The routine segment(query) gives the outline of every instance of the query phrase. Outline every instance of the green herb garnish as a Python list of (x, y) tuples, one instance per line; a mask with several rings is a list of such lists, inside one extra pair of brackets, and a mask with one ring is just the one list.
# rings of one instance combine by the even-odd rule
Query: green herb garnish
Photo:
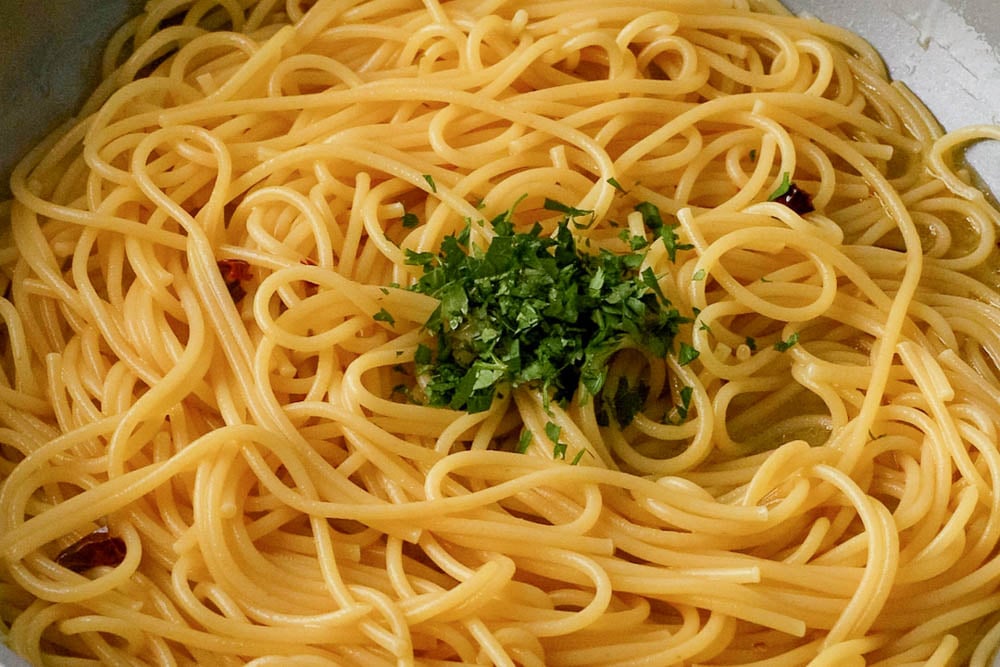
[(626, 193), (626, 191), (621, 185), (614, 177), (609, 177), (611, 178), (606, 179), (606, 182), (618, 191), (622, 193)]
[(383, 307), (380, 311), (374, 314), (373, 319), (376, 321), (386, 322), (391, 326), (395, 326), (395, 320), (393, 316)]
[(745, 339), (745, 343), (752, 352), (757, 350), (756, 340), (752, 337), (748, 336)]
[(615, 389), (614, 395), (609, 398), (605, 393), (597, 418), (598, 424), (607, 427), (610, 423), (609, 415), (613, 416), (616, 422), (623, 427), (630, 424), (643, 407), (649, 393), (649, 385), (641, 380), (634, 386), (629, 383), (628, 379), (623, 377), (619, 381)]
[(684, 366), (697, 359), (699, 355), (699, 351), (690, 345), (681, 341), (678, 356), (678, 361), (679, 365)]
[(433, 175), (427, 174), (422, 174), (422, 177), (427, 183), (433, 193), (437, 193), (437, 187), (435, 181), (432, 176)]
[(675, 407), (681, 422), (687, 419), (689, 413), (691, 401), (693, 396), (693, 387), (689, 386), (685, 386), (680, 391), (681, 405)]
[(402, 218), (402, 226), (405, 228), (411, 228), (415, 227), (419, 224), (419, 220), (416, 214), (409, 212), (405, 212)]
[(581, 216), (593, 215), (593, 210), (587, 209), (581, 209), (570, 206), (549, 198), (545, 198), (543, 204), (543, 209), (559, 212), (564, 214), (570, 218), (583, 217)]
[(546, 436), (553, 442), (557, 443), (561, 435), (561, 427), (553, 422), (546, 422), (545, 427)]
[(780, 352), (784, 352), (796, 345), (799, 339), (799, 334), (796, 332), (790, 335), (787, 339), (778, 342), (773, 345), (774, 349)]
[(706, 277), (707, 273), (705, 269), (700, 269), (694, 273), (692, 277), (692, 281), (703, 281)]
[(788, 193), (792, 185), (791, 176), (789, 172), (783, 172), (781, 183), (775, 191), (768, 197), (768, 201), (774, 201)]
[(439, 304), (425, 324), (425, 329), (436, 338), (436, 351), (422, 345), (415, 357), (418, 372), (426, 376), (424, 391), (428, 404), (476, 412), (488, 409), (498, 389), (531, 384), (540, 388), (546, 400), (566, 401), (580, 388), (582, 397), (599, 394), (606, 380), (608, 360), (625, 345), (641, 347), (662, 358), (671, 349), (680, 324), (686, 321), (662, 294), (651, 271), (640, 272), (644, 254), (589, 253), (579, 250), (570, 227), (575, 208), (559, 223), (553, 236), (544, 236), (538, 223), (527, 232), (515, 232), (512, 208), (490, 221), (495, 235), (486, 249), (468, 244), (468, 234), (444, 237), (439, 255), (406, 251), (407, 262), (425, 271), (411, 289), (438, 298)]
[(533, 439), (532, 433), (528, 430), (524, 430), (521, 435), (519, 439), (518, 445), (516, 449), (517, 453), (525, 453), (530, 445)]
[(550, 441), (554, 442), (553, 449), (553, 458), (565, 460), (568, 444), (559, 442), (562, 430), (560, 426), (552, 422), (547, 422), (545, 426), (545, 432)]
[(658, 233), (664, 244), (671, 262), (676, 262), (676, 255), (678, 250), (689, 250), (694, 248), (693, 244), (681, 244), (675, 230), (680, 224), (667, 225), (663, 221), (659, 209), (651, 203), (647, 201), (637, 204), (634, 208), (642, 214), (643, 223)]
[(622, 228), (617, 237), (626, 243), (627, 243), (632, 251), (636, 251), (644, 248), (649, 244), (645, 237), (638, 235), (632, 235), (628, 228)]

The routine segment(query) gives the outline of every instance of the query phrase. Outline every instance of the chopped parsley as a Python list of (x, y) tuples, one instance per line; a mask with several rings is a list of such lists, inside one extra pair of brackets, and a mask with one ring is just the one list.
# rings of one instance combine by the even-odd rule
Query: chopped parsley
[(467, 232), (444, 237), (439, 254), (406, 251), (407, 263), (423, 268), (423, 274), (410, 289), (439, 299), (439, 304), (423, 326), (435, 338), (435, 350), (421, 344), (415, 356), (417, 370), (424, 378), (423, 389), (427, 404), (472, 412), (488, 410), (498, 390), (526, 385), (540, 387), (546, 400), (568, 401), (579, 389), (582, 396), (597, 396), (605, 384), (608, 359), (625, 346), (637, 346), (663, 358), (671, 350), (680, 324), (686, 321), (663, 295), (651, 271), (639, 272), (645, 255), (640, 253), (618, 254), (603, 250), (592, 254), (579, 249), (569, 224), (579, 210), (569, 206), (553, 235), (543, 235), (539, 223), (526, 232), (515, 231), (511, 208), (490, 221), (495, 235), (486, 248), (470, 245)]
[(681, 422), (685, 421), (688, 416), (693, 395), (693, 387), (689, 386), (685, 386), (680, 391), (681, 405), (676, 406), (676, 411)]
[(405, 228), (411, 228), (415, 227), (419, 224), (419, 220), (416, 214), (409, 212), (405, 212), (402, 218), (402, 226)]
[(645, 248), (648, 244), (646, 238), (640, 235), (632, 235), (628, 228), (622, 228), (618, 235), (618, 238), (628, 244), (631, 250), (634, 251)]
[(546, 436), (553, 442), (556, 443), (558, 442), (561, 435), (561, 427), (553, 422), (546, 422), (545, 427)]
[(700, 355), (699, 351), (690, 345), (681, 341), (678, 356), (678, 361), (679, 365), (684, 366), (694, 361)]
[(693, 249), (693, 244), (680, 244), (676, 229), (680, 224), (667, 225), (663, 221), (659, 209), (648, 201), (637, 204), (634, 209), (642, 215), (644, 224), (658, 233), (664, 244), (671, 262), (676, 262), (677, 251)]
[(545, 431), (547, 436), (553, 443), (553, 458), (565, 460), (568, 447), (568, 443), (559, 442), (562, 430), (560, 426), (552, 422), (547, 422), (545, 426)]
[(433, 175), (427, 174), (423, 174), (422, 177), (427, 183), (433, 193), (437, 193), (437, 187), (435, 181), (432, 176)]
[(543, 209), (559, 212), (565, 214), (568, 218), (573, 218), (585, 216), (593, 216), (593, 210), (587, 209), (581, 209), (570, 206), (549, 198), (545, 198), (543, 204)]
[(649, 393), (649, 385), (641, 380), (633, 387), (627, 378), (621, 377), (615, 389), (613, 396), (609, 398), (606, 394), (602, 394), (603, 400), (596, 417), (599, 425), (604, 426), (610, 425), (610, 415), (620, 426), (625, 426), (631, 423), (637, 414), (642, 410)]
[(799, 334), (796, 332), (790, 335), (787, 339), (777, 342), (773, 346), (775, 350), (783, 353), (798, 343), (799, 338)]
[(606, 182), (618, 191), (622, 193), (626, 193), (626, 190), (622, 186), (619, 181), (613, 177), (609, 177), (611, 178), (606, 179)]
[(518, 442), (517, 449), (516, 448), (517, 453), (525, 453), (530, 445), (533, 439), (532, 434), (530, 430), (524, 430), (521, 435)]
[(393, 316), (384, 308), (383, 308), (372, 316), (375, 321), (385, 322), (391, 326), (395, 326), (395, 320)]
[(789, 172), (783, 172), (782, 176), (782, 180), (778, 188), (769, 195), (768, 201), (775, 201), (789, 192), (792, 185), (790, 174)]
[(692, 281), (703, 281), (706, 277), (707, 273), (705, 269), (702, 268), (695, 272), (692, 277)]
[(756, 340), (752, 337), (748, 336), (744, 339), (747, 346), (752, 352), (757, 350)]

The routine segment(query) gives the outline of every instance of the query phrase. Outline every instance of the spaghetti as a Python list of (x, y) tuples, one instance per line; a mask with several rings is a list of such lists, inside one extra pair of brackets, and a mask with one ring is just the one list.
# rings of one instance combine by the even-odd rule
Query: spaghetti
[[(28, 155), (12, 176), (9, 231), (1, 243), (4, 336), (0, 410), (0, 614), (8, 644), (36, 664), (447, 665), (873, 665), (987, 663), (1000, 631), (1000, 296), (997, 291), (997, 212), (954, 156), (957, 146), (998, 133), (985, 126), (947, 135), (903, 85), (890, 81), (873, 49), (849, 31), (789, 14), (772, 0), (615, 0), (594, 5), (562, 0), (318, 0), (154, 0), (113, 38), (104, 61), (105, 78), (78, 118)], [(553, 400), (537, 382), (499, 391), (486, 411), (467, 412), (429, 405), (420, 354), (437, 300), (410, 288), (422, 275), (411, 259), (466, 231), (470, 252), (488, 247), (495, 232), (486, 222), (508, 212), (516, 230), (552, 234), (564, 218), (547, 201), (591, 216), (571, 229), (580, 248), (623, 256), (641, 246), (656, 288), (685, 319), (666, 357), (627, 344), (610, 357), (603, 392), (642, 385), (637, 410), (627, 426), (603, 413), (600, 395)], [(656, 208), (671, 235), (656, 234), (642, 213)], [(793, 184), (814, 211), (788, 206)]]

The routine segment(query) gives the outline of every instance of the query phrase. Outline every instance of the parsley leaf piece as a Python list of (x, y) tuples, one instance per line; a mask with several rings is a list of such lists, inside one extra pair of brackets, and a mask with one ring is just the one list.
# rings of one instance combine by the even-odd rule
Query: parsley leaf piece
[(633, 387), (626, 378), (621, 378), (616, 388), (610, 404), (606, 406), (619, 425), (624, 426), (629, 425), (643, 408), (649, 393), (649, 385), (641, 380)]
[(774, 201), (786, 194), (792, 185), (790, 172), (783, 172), (781, 182), (777, 189), (768, 196), (768, 201)]
[(411, 212), (405, 212), (402, 217), (402, 226), (405, 228), (413, 228), (419, 225), (419, 220), (417, 215)]
[(533, 439), (532, 433), (528, 430), (524, 430), (521, 434), (518, 443), (516, 451), (522, 454), (526, 452), (531, 443)]
[(695, 272), (692, 277), (692, 281), (702, 281), (706, 278), (707, 274), (706, 270), (702, 268)]
[(680, 391), (681, 405), (677, 406), (676, 407), (678, 415), (681, 421), (687, 420), (693, 395), (693, 387), (689, 386), (685, 386)]
[(751, 161), (752, 162), (756, 162), (757, 158), (757, 150), (752, 148), (749, 152), (749, 157)]
[(650, 202), (646, 201), (638, 204), (634, 207), (642, 216), (644, 224), (658, 233), (666, 248), (668, 256), (671, 262), (675, 262), (678, 250), (689, 250), (694, 248), (693, 244), (685, 244), (679, 243), (679, 237), (676, 232), (678, 224), (668, 225), (664, 223), (659, 209)]
[(432, 175), (428, 174), (422, 174), (422, 178), (426, 181), (432, 192), (433, 193), (437, 193), (437, 187)]
[(545, 431), (547, 436), (552, 442), (557, 443), (561, 435), (561, 427), (553, 422), (550, 421), (545, 423)]
[(642, 273), (641, 276), (643, 283), (662, 301), (667, 301), (667, 298), (662, 291), (655, 274), (651, 268), (647, 267)]
[(556, 443), (553, 448), (553, 459), (558, 459), (565, 460), (568, 447), (567, 443)]
[(778, 342), (773, 345), (774, 349), (780, 352), (784, 352), (786, 351), (798, 343), (799, 337), (798, 332), (793, 332), (787, 339)]
[(584, 454), (586, 454), (588, 450), (580, 449), (569, 464), (575, 466), (579, 464)]
[(676, 262), (676, 255), (677, 251), (691, 250), (695, 246), (690, 243), (678, 243), (679, 237), (676, 233), (676, 228), (680, 225), (671, 225), (661, 228), (661, 236), (667, 249), (668, 255), (671, 262)]
[(559, 212), (571, 217), (579, 217), (593, 214), (593, 210), (587, 209), (581, 209), (570, 206), (558, 201), (545, 197), (543, 205), (543, 209)]
[(756, 340), (752, 337), (748, 336), (745, 339), (745, 343), (752, 352), (757, 350)]
[(432, 352), (430, 348), (423, 344), (419, 343), (414, 355), (414, 361), (419, 366), (424, 366), (429, 365), (432, 361)]
[(383, 308), (372, 316), (375, 321), (386, 322), (391, 326), (395, 326), (395, 320), (393, 316), (384, 308)]
[(644, 248), (649, 244), (645, 237), (638, 235), (632, 235), (628, 228), (622, 228), (618, 234), (618, 238), (627, 243), (632, 251), (636, 251)]
[(664, 224), (659, 210), (655, 205), (648, 201), (644, 201), (635, 205), (634, 210), (640, 212), (644, 225), (657, 232)]
[(618, 191), (622, 193), (626, 193), (626, 191), (615, 177), (611, 177), (607, 179), (606, 178), (606, 182)]
[(431, 265), (436, 259), (434, 253), (428, 252), (417, 252), (410, 249), (404, 249), (405, 263), (408, 265), (427, 267)]
[(679, 347), (678, 360), (679, 365), (684, 366), (694, 361), (700, 355), (699, 351), (692, 346), (684, 342), (681, 342)]

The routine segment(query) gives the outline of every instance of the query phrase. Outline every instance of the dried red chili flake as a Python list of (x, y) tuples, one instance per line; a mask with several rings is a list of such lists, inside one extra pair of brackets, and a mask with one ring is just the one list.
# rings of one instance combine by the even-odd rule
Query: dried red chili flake
[(788, 191), (774, 200), (778, 203), (782, 204), (793, 210), (796, 214), (803, 215), (815, 210), (810, 195), (799, 188), (794, 183), (789, 186)]
[(234, 302), (238, 303), (246, 294), (246, 292), (242, 285), (242, 282), (251, 278), (250, 265), (247, 261), (239, 259), (224, 259), (217, 262), (218, 266), (228, 290)]
[(782, 183), (770, 196), (768, 200), (782, 204), (789, 208), (799, 215), (803, 215), (815, 210), (809, 194), (801, 190), (796, 184), (791, 181), (789, 173), (784, 173)]
[(82, 573), (94, 567), (103, 566), (113, 567), (118, 565), (124, 560), (126, 553), (126, 547), (123, 539), (119, 537), (110, 535), (108, 529), (105, 525), (85, 536), (59, 553), (55, 561), (59, 565), (78, 573)]

